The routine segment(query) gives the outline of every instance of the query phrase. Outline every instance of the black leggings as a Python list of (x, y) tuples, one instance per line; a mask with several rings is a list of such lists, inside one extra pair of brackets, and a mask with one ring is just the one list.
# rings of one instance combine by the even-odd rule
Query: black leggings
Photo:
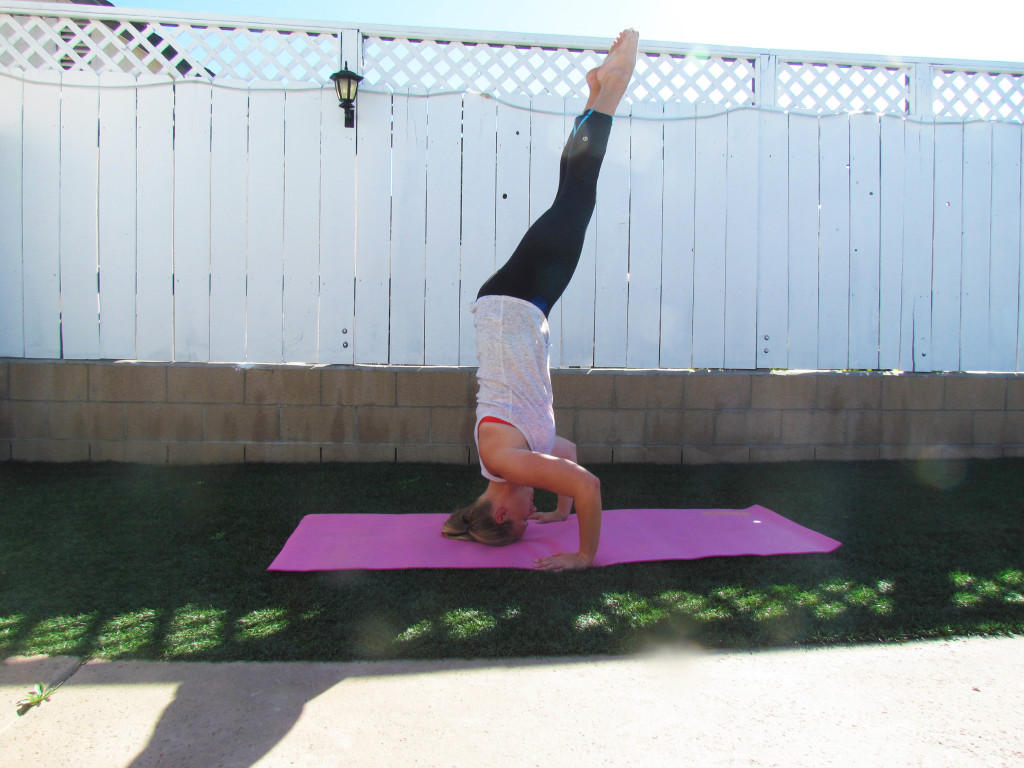
[(559, 186), (552, 206), (533, 223), (507, 262), (484, 283), (477, 298), (488, 295), (507, 295), (531, 302), (547, 315), (570, 281), (580, 258), (587, 228), (595, 207), (597, 182), (611, 129), (612, 117), (606, 114), (589, 110), (576, 118), (573, 130), (561, 155)]

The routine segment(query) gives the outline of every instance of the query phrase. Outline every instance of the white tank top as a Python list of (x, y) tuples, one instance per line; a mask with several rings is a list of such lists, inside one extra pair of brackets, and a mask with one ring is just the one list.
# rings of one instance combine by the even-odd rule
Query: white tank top
[[(470, 306), (474, 317), (479, 368), (477, 372), (478, 388), (474, 437), (479, 451), (478, 431), (482, 418), (492, 416), (512, 424), (524, 435), (532, 451), (548, 454), (554, 449), (555, 427), (549, 360), (550, 336), (548, 322), (541, 310), (530, 302), (507, 296), (483, 296)], [(503, 481), (487, 471), (481, 458), (481, 472), (488, 480)]]

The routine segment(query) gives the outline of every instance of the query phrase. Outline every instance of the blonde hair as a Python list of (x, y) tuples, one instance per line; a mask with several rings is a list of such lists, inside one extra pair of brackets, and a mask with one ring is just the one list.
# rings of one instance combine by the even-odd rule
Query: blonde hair
[(514, 523), (511, 519), (498, 524), (494, 519), (491, 502), (480, 497), (471, 505), (453, 512), (443, 526), (441, 534), (449, 538), (476, 542), (491, 546), (502, 546), (513, 543), (516, 539)]

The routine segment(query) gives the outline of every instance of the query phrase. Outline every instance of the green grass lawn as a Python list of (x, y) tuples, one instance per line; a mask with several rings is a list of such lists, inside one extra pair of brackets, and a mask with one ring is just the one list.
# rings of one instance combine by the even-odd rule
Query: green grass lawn
[(557, 574), (501, 569), (271, 574), (265, 570), (303, 514), (343, 512), (401, 513), (447, 511), (479, 494), (484, 483), (473, 468), (429, 465), (263, 465), (174, 468), (121, 465), (62, 465), (0, 464), (0, 655), (67, 654), (93, 658), (188, 660), (343, 660), (397, 658), (503, 657), (629, 652), (686, 641), (710, 648), (774, 647), (975, 635), (1024, 634), (1024, 460), (915, 463), (812, 463), (689, 467), (599, 466), (605, 507), (746, 507), (756, 503), (843, 542), (836, 552), (823, 555), (724, 558), (626, 565)]

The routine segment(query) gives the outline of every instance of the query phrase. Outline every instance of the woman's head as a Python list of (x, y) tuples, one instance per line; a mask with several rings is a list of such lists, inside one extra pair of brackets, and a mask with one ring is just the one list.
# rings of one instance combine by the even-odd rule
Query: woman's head
[(525, 531), (526, 521), (532, 513), (536, 511), (532, 504), (533, 488), (517, 487), (513, 493), (505, 493), (500, 502), (495, 500), (490, 493), (485, 493), (469, 506), (454, 512), (445, 523), (442, 529), (442, 534), (448, 537), (477, 542), (492, 546), (503, 546), (519, 540)]

